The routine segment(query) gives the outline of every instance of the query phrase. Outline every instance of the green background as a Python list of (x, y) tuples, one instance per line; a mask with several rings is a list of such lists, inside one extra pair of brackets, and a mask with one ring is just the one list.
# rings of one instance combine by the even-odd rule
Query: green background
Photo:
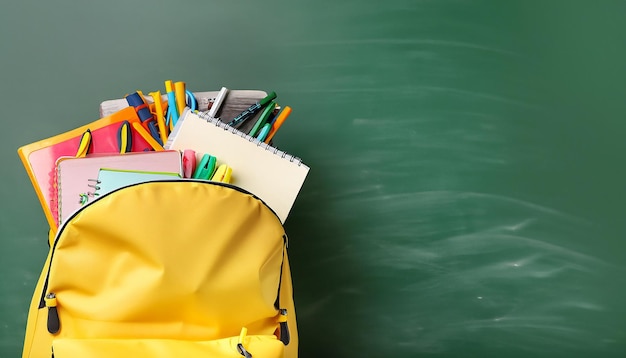
[(191, 90), (258, 89), (278, 92), (280, 104), (293, 106), (294, 112), (274, 140), (279, 147), (302, 158), (312, 169), (286, 225), (289, 236), (302, 357), (461, 357), (622, 357), (626, 355), (626, 223), (624, 219), (626, 110), (626, 3), (622, 1), (419, 1), (415, 0), (221, 1), (10, 1), (3, 2), (0, 11), (0, 92), (2, 136), (0, 158), (3, 173), (0, 198), (0, 357), (20, 357), (28, 303), (47, 251), (47, 227), (37, 199), (16, 152), (18, 147), (96, 120), (100, 102), (136, 91), (164, 91), (163, 80), (185, 81)]

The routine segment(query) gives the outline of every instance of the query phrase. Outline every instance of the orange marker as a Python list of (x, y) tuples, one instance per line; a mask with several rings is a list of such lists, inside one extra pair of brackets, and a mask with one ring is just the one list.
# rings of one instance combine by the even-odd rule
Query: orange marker
[(264, 141), (265, 143), (269, 143), (273, 136), (290, 114), (292, 110), (290, 106), (285, 106), (278, 115), (277, 118), (273, 121), (272, 126), (267, 136)]

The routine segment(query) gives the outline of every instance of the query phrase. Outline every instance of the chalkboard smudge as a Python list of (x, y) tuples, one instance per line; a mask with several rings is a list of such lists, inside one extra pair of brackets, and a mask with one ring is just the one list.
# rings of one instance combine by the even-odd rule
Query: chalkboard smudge
[[(381, 298), (379, 306), (368, 300), (369, 309), (379, 309), (386, 317), (374, 316), (381, 326), (366, 334), (382, 337), (394, 327), (393, 320), (402, 320), (405, 329), (394, 334), (395, 344), (425, 353), (439, 353), (448, 351), (460, 342), (518, 350), (527, 354), (580, 347), (598, 347), (615, 334), (607, 328), (605, 319), (615, 316), (622, 309), (598, 293), (605, 282), (623, 277), (624, 271), (584, 249), (590, 240), (600, 239), (593, 222), (560, 210), (517, 198), (495, 194), (464, 191), (427, 191), (400, 193), (390, 193), (383, 188), (370, 187), (370, 195), (340, 197), (332, 204), (351, 213), (345, 216), (354, 224), (365, 223), (353, 236), (342, 236), (331, 260), (356, 260), (366, 274), (360, 288), (371, 296)], [(370, 216), (362, 208), (375, 208)], [(377, 225), (364, 225), (374, 221)]]

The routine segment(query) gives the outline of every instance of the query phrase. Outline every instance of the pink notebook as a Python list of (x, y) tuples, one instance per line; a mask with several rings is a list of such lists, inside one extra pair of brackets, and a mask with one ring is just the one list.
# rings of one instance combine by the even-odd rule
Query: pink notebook
[(95, 184), (90, 180), (97, 179), (101, 168), (146, 171), (171, 172), (182, 174), (182, 161), (180, 152), (175, 150), (167, 151), (101, 155), (97, 154), (82, 158), (68, 157), (63, 157), (57, 160), (58, 211), (58, 224), (61, 225), (70, 215), (93, 199), (89, 194), (94, 192), (94, 188), (90, 186)]

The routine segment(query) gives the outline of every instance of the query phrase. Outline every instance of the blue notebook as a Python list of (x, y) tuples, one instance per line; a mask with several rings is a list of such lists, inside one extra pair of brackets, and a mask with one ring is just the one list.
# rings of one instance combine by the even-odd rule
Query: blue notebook
[(96, 189), (94, 193), (97, 196), (101, 196), (119, 188), (130, 185), (145, 182), (159, 180), (181, 179), (180, 173), (172, 172), (159, 172), (141, 171), (100, 168), (97, 183), (94, 185)]

